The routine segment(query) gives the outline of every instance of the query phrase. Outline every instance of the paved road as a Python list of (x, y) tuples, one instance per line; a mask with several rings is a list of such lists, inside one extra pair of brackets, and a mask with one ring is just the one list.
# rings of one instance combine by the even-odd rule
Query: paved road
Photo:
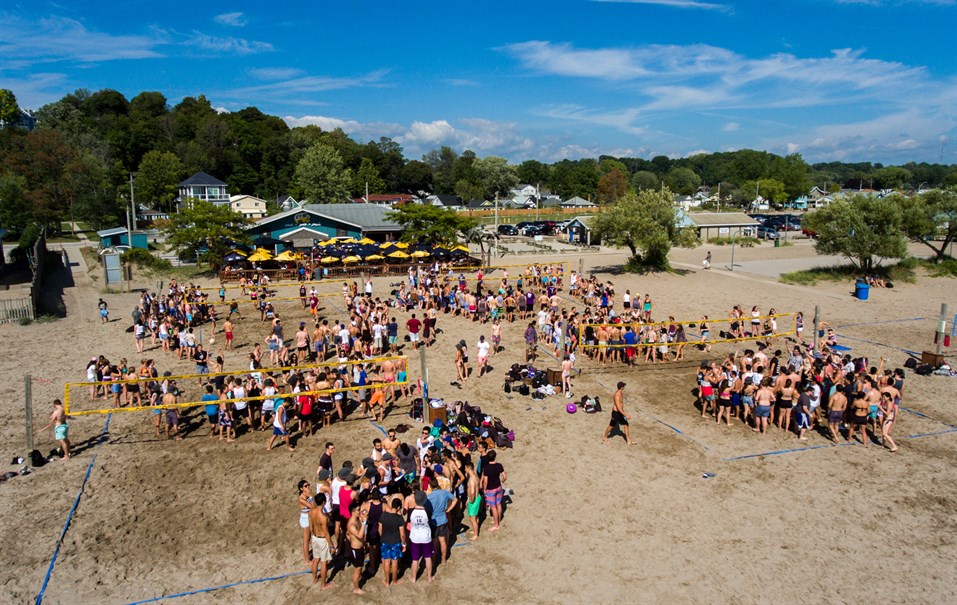
[[(746, 261), (736, 262), (734, 270), (747, 272), (770, 277), (777, 278), (782, 274), (794, 271), (807, 270), (817, 267), (832, 266), (847, 264), (847, 259), (841, 256), (825, 255), (816, 255), (803, 258)], [(719, 265), (714, 268), (727, 269), (728, 265)]]

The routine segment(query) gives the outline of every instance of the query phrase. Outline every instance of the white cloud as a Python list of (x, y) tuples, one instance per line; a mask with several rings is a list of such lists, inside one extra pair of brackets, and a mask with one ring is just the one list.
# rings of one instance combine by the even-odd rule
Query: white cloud
[(16, 97), (19, 107), (26, 109), (36, 109), (62, 97), (63, 91), (68, 88), (67, 76), (62, 73), (34, 73), (22, 78), (8, 78), (0, 77), (0, 88), (8, 89), (12, 91)]
[(734, 132), (739, 130), (740, 124), (736, 122), (728, 122), (720, 129), (724, 132)]
[(436, 145), (453, 141), (456, 132), (454, 127), (450, 123), (445, 120), (438, 120), (430, 122), (413, 122), (408, 131), (400, 137), (400, 142), (415, 145)]
[(4, 65), (8, 69), (23, 69), (39, 63), (64, 61), (77, 62), (95, 62), (155, 58), (163, 56), (156, 48), (167, 40), (161, 35), (146, 36), (142, 35), (116, 35), (89, 30), (81, 21), (63, 17), (53, 17), (36, 20), (25, 20), (15, 16), (4, 15), (2, 43)]
[(534, 113), (547, 117), (588, 123), (611, 127), (630, 134), (641, 135), (647, 130), (643, 127), (637, 127), (632, 124), (639, 115), (639, 110), (634, 108), (625, 108), (620, 110), (608, 111), (591, 110), (578, 105), (569, 104), (546, 107)]
[(214, 17), (214, 21), (222, 25), (236, 27), (244, 27), (247, 23), (243, 13), (241, 12), (231, 12), (217, 15)]
[(723, 11), (729, 11), (730, 7), (722, 4), (697, 0), (592, 0), (596, 2), (609, 3), (626, 3), (631, 4), (654, 5), (685, 9), (699, 9)]
[(354, 77), (313, 76), (302, 76), (224, 91), (217, 94), (223, 97), (233, 99), (261, 99), (273, 102), (280, 101), (284, 104), (299, 105), (310, 105), (323, 104), (310, 96), (316, 94), (330, 91), (364, 87), (372, 87), (383, 86), (382, 82), (388, 71), (381, 70)]
[(788, 143), (786, 149), (787, 147), (787, 153), (788, 155), (796, 153), (801, 149), (801, 145), (796, 143)]
[(567, 76), (600, 78), (610, 80), (628, 80), (644, 75), (648, 75), (648, 71), (636, 62), (629, 51), (617, 49), (575, 50), (568, 44), (555, 44), (545, 41), (530, 41), (505, 46), (501, 48), (519, 59), (527, 68), (545, 73)]
[(189, 45), (213, 52), (237, 55), (246, 55), (273, 51), (274, 47), (270, 43), (245, 39), (241, 38), (212, 36), (199, 31), (195, 31), (186, 42)]
[(296, 68), (291, 68), (275, 67), (273, 68), (253, 68), (249, 70), (250, 75), (262, 80), (286, 80), (297, 77), (303, 74), (303, 70)]
[(458, 78), (450, 78), (445, 80), (445, 82), (453, 86), (462, 87), (470, 87), (479, 86), (478, 82), (470, 79)]

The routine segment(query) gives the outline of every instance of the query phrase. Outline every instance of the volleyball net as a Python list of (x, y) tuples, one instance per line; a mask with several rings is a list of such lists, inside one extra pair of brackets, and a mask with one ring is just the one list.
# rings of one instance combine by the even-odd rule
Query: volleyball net
[[(582, 324), (578, 330), (579, 346), (584, 350), (635, 348), (688, 345), (709, 345), (753, 341), (764, 341), (797, 334), (796, 313), (777, 313), (758, 317), (732, 318), (715, 318), (681, 321), (598, 323)], [(635, 343), (624, 343), (625, 335), (629, 330), (635, 334)], [(679, 333), (676, 329), (680, 325), (684, 330), (684, 340), (675, 340), (674, 335)], [(668, 341), (662, 341), (659, 334), (664, 330), (669, 336)], [(702, 329), (703, 324), (707, 326), (707, 330)]]
[[(216, 377), (252, 377), (262, 384), (267, 378), (272, 378), (279, 392), (272, 395), (245, 396), (234, 398), (229, 401), (258, 402), (268, 399), (276, 401), (295, 398), (304, 395), (311, 396), (391, 388), (409, 385), (409, 380), (387, 382), (373, 378), (364, 387), (354, 385), (292, 393), (282, 376), (290, 371), (327, 370), (331, 375), (329, 380), (333, 380), (338, 373), (344, 371), (349, 372), (356, 365), (376, 366), (388, 361), (404, 362), (396, 366), (408, 369), (408, 359), (405, 355), (376, 357), (362, 360), (332, 361), (289, 366), (219, 372), (199, 373), (95, 382), (65, 383), (64, 388), (64, 411), (71, 416), (105, 414), (115, 412), (134, 412), (148, 410), (179, 409), (203, 406), (219, 402), (205, 401), (201, 398), (207, 393), (206, 384), (211, 384)], [(175, 395), (175, 403), (162, 403), (162, 392), (154, 398), (154, 387), (164, 388)], [(114, 406), (118, 398), (121, 405)]]

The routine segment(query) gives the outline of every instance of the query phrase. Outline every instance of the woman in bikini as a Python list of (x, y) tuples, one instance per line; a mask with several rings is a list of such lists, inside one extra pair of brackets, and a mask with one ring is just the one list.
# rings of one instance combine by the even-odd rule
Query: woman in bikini
[(881, 429), (882, 439), (882, 444), (886, 447), (889, 442), (890, 445), (890, 451), (894, 452), (898, 451), (898, 447), (890, 435), (892, 429), (897, 416), (897, 406), (895, 405), (893, 396), (891, 392), (883, 391), (878, 405), (883, 416), (883, 421)]
[(794, 386), (791, 379), (787, 378), (777, 394), (777, 427), (785, 431), (789, 430), (792, 412), (793, 407), (798, 395), (797, 390)]

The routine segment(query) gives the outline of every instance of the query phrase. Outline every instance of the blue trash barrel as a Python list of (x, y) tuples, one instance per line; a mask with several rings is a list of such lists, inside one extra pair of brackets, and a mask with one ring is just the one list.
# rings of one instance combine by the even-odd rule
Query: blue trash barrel
[(868, 300), (869, 292), (869, 284), (867, 284), (866, 280), (858, 279), (855, 285), (855, 297), (860, 300)]

